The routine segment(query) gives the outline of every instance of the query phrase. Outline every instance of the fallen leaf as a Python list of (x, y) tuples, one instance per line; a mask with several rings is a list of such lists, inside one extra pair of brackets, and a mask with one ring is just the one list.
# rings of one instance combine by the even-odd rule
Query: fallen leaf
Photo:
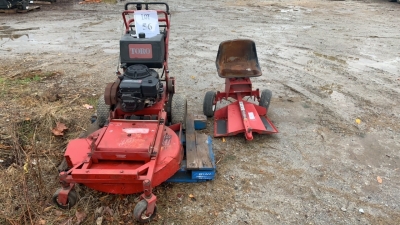
[(103, 220), (103, 217), (98, 217), (96, 220), (96, 225), (101, 225)]
[(50, 206), (46, 208), (42, 211), (44, 212), (47, 212), (51, 210), (53, 207), (54, 206)]
[(82, 223), (85, 219), (86, 218), (86, 214), (83, 210), (82, 212), (76, 211), (76, 215), (75, 215), (77, 220), (77, 224), (78, 224)]
[(55, 215), (60, 216), (64, 213), (63, 212), (59, 210), (56, 210), (54, 211)]
[(189, 197), (192, 198), (195, 196), (193, 194), (189, 194)]
[(104, 201), (108, 196), (109, 195), (106, 195), (99, 198), (100, 201)]
[(65, 125), (65, 124), (59, 122), (58, 121), (56, 126), (52, 131), (52, 133), (57, 136), (63, 136), (64, 134), (63, 132), (68, 129)]
[(38, 223), (40, 225), (45, 225), (46, 224), (46, 220), (40, 219)]
[(23, 167), (25, 173), (28, 173), (28, 161), (26, 161)]
[(104, 207), (102, 206), (98, 208), (96, 208), (95, 212), (95, 216), (98, 217), (103, 214)]
[(380, 183), (381, 185), (382, 181), (382, 178), (379, 176), (377, 176), (377, 180), (379, 184)]
[(354, 121), (358, 124), (362, 123), (360, 122), (362, 121), (358, 118)]
[(87, 109), (93, 109), (93, 106), (92, 106), (88, 104), (84, 104), (83, 107), (85, 107)]

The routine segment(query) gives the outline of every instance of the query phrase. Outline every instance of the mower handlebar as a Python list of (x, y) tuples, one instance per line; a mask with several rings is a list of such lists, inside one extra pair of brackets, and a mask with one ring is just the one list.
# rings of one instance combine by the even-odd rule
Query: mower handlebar
[(136, 9), (139, 10), (143, 9), (142, 8), (142, 5), (145, 5), (145, 9), (148, 10), (149, 10), (149, 5), (165, 5), (167, 14), (169, 15), (170, 14), (169, 11), (169, 7), (167, 3), (163, 2), (129, 2), (125, 4), (125, 10), (128, 10), (128, 6), (131, 5), (136, 5)]

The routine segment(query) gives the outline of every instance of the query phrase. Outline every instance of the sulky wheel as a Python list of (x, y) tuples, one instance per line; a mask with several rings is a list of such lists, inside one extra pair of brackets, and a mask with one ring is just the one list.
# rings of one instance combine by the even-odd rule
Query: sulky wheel
[(104, 96), (101, 96), (98, 101), (97, 110), (97, 123), (100, 128), (104, 126), (109, 116), (110, 108), (110, 106), (106, 105), (104, 98)]
[(187, 109), (187, 101), (185, 97), (180, 94), (175, 94), (172, 96), (171, 109), (171, 122), (172, 124), (181, 123), (183, 127), (185, 124)]
[(206, 92), (203, 102), (203, 113), (208, 117), (213, 117), (215, 112), (216, 106), (214, 103), (216, 95), (216, 93), (212, 91), (207, 91), (209, 92)]
[(68, 198), (67, 203), (66, 205), (60, 204), (58, 200), (58, 196), (60, 192), (62, 189), (60, 188), (54, 193), (52, 199), (55, 205), (62, 209), (69, 209), (73, 207), (77, 202), (77, 198), (78, 199), (76, 191), (73, 188), (68, 194)]
[(145, 215), (147, 208), (148, 204), (146, 200), (141, 200), (141, 201), (137, 203), (134, 209), (134, 218), (140, 223), (146, 223), (151, 221), (156, 216), (157, 208), (155, 205), (154, 209), (153, 214), (149, 215), (151, 216), (147, 216)]
[(267, 111), (268, 111), (268, 110), (272, 96), (272, 92), (270, 90), (266, 89), (262, 91), (260, 100), (259, 105), (260, 106), (264, 107)]

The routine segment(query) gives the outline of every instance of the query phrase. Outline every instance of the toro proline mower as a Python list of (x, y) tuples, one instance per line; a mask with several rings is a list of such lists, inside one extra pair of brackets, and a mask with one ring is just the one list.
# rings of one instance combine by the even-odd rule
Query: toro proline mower
[[(241, 133), (245, 133), (245, 137), (248, 141), (253, 139), (253, 132), (264, 134), (278, 133), (276, 128), (268, 118), (267, 114), (272, 94), (270, 90), (266, 89), (261, 92), (261, 98), (259, 89), (253, 90), (250, 77), (257, 77), (262, 75), (257, 56), (255, 43), (251, 40), (241, 39), (225, 41), (220, 44), (216, 60), (216, 65), (218, 74), (221, 78), (225, 78), (225, 92), (219, 92), (208, 91), (205, 96), (203, 106), (203, 112), (208, 117), (214, 116), (214, 137), (231, 136)], [(224, 99), (232, 98), (237, 100), (229, 105), (217, 110), (216, 109), (217, 103)], [(259, 101), (259, 105), (254, 104), (243, 99), (247, 96)]]
[[(123, 71), (117, 70), (117, 80), (106, 85), (104, 97), (100, 98), (97, 110), (97, 124), (99, 129), (84, 138), (75, 139), (69, 142), (64, 156), (69, 168), (59, 173), (59, 177), (62, 188), (56, 191), (53, 197), (54, 203), (61, 208), (68, 209), (77, 203), (77, 195), (74, 189), (75, 184), (80, 183), (90, 188), (104, 192), (116, 194), (124, 194), (143, 193), (133, 211), (133, 215), (138, 222), (149, 222), (156, 214), (156, 198), (151, 189), (165, 181), (194, 182), (214, 179), (215, 165), (209, 136), (195, 132), (194, 116), (186, 113), (187, 103), (184, 97), (175, 93), (175, 79), (169, 76), (168, 63), (168, 44), (170, 28), (170, 19), (169, 8), (166, 3), (152, 2), (145, 3), (137, 2), (130, 2), (125, 5), (125, 10), (122, 14), (125, 27), (125, 31), (120, 41), (120, 66)], [(149, 10), (149, 5), (165, 5), (166, 10)], [(133, 5), (137, 8), (133, 10), (127, 9), (129, 5)], [(161, 75), (154, 69), (162, 69)]]

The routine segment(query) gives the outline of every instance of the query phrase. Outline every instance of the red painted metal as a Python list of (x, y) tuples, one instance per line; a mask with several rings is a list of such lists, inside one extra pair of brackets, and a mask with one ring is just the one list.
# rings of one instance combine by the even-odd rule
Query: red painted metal
[(147, 207), (145, 215), (148, 216), (153, 213), (156, 203), (157, 197), (153, 194), (152, 193), (152, 188), (151, 181), (149, 180), (144, 180), (143, 182), (143, 186), (144, 192), (140, 197), (140, 199), (142, 199), (146, 200), (148, 204)]
[[(143, 184), (143, 180), (150, 180), (153, 186), (157, 186), (170, 177), (179, 169), (179, 165), (183, 157), (183, 149), (180, 141), (181, 127), (175, 125), (173, 130), (160, 121), (122, 120), (111, 120), (109, 125), (95, 132), (85, 139), (76, 139), (69, 142), (65, 155), (70, 161), (68, 166), (72, 169), (66, 172), (67, 176), (60, 174), (60, 180), (66, 183), (81, 183), (93, 189), (108, 193), (121, 194), (130, 194), (144, 191)], [(159, 118), (166, 117), (166, 113), (162, 112)]]
[[(252, 140), (253, 137), (252, 133), (267, 134), (277, 133), (278, 131), (266, 115), (267, 115), (267, 111), (265, 108), (243, 100), (243, 96), (248, 96), (258, 100), (260, 99), (259, 90), (251, 90), (251, 82), (248, 78), (238, 81), (239, 78), (229, 78), (224, 89), (230, 92), (218, 92), (215, 99), (215, 104), (223, 99), (227, 99), (229, 97), (237, 100), (229, 105), (217, 110), (214, 115), (214, 137), (233, 136), (244, 132), (247, 140)], [(227, 126), (226, 133), (222, 134), (217, 133), (217, 120), (227, 120)], [(263, 116), (272, 128), (272, 130), (267, 130), (261, 119)]]

